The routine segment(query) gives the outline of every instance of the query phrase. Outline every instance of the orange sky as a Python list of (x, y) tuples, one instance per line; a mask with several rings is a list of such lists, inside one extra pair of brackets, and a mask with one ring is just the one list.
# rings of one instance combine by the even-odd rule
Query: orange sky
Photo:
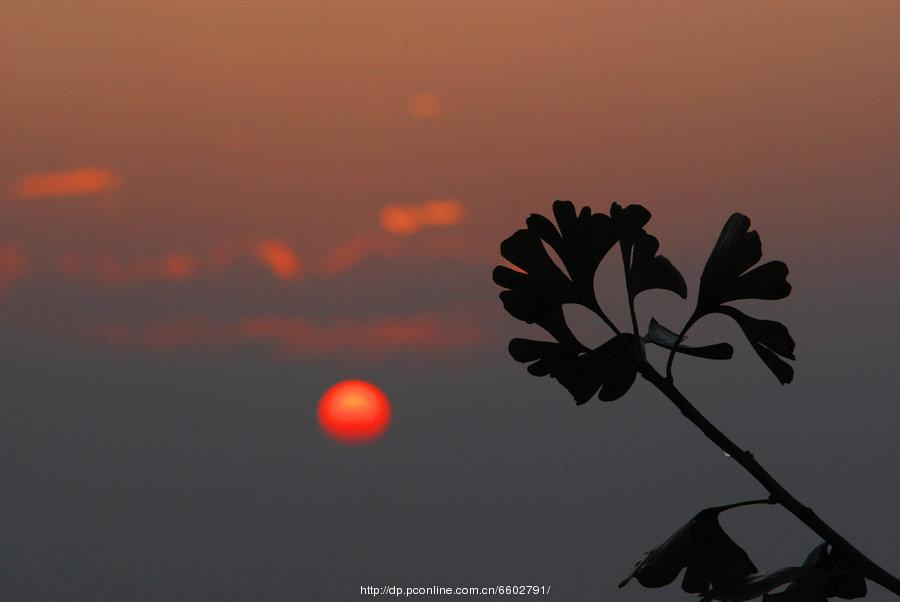
[[(2, 10), (0, 80), (0, 294), (5, 297), (2, 319), (41, 324), (42, 314), (65, 323), (69, 295), (104, 309), (70, 316), (102, 328), (123, 319), (140, 330), (205, 314), (236, 324), (254, 314), (304, 321), (344, 319), (403, 321), (460, 304), (480, 316), (494, 293), (487, 277), (499, 243), (531, 211), (547, 211), (553, 198), (571, 198), (604, 210), (612, 200), (643, 202), (654, 211), (659, 236), (675, 256), (702, 257), (724, 216), (737, 209), (748, 213), (784, 255), (812, 265), (875, 256), (887, 245), (896, 251), (898, 191), (900, 11), (896, 2), (755, 3), (531, 2), (224, 2), (22, 2)], [(146, 312), (139, 293), (179, 296), (181, 305)], [(401, 309), (375, 286), (405, 287), (409, 303)], [(442, 304), (441, 283), (461, 272), (469, 274)], [(227, 317), (201, 291), (213, 284), (229, 308)], [(290, 303), (296, 297), (316, 298), (314, 317)]]
[[(729, 317), (709, 316), (690, 330), (688, 344), (733, 343), (732, 361), (677, 360), (675, 380), (694, 405), (873, 560), (899, 575), (898, 447), (900, 300), (900, 0), (0, 0), (0, 463), (4, 600), (346, 600), (367, 584), (428, 585), (547, 584), (559, 600), (663, 601), (668, 593), (615, 587), (638, 558), (702, 507), (761, 496), (754, 483), (639, 380), (625, 400), (579, 406), (553, 378), (534, 378), (507, 353), (511, 337), (548, 338), (539, 326), (520, 323), (503, 310), (492, 275), (502, 241), (559, 198), (607, 212), (612, 202), (644, 204), (654, 215), (647, 228), (688, 284), (688, 299), (657, 289), (636, 299), (638, 328), (653, 320), (678, 331), (695, 305), (700, 273), (725, 219), (736, 210), (748, 214), (762, 241), (763, 261), (786, 261), (793, 292), (784, 301), (741, 301), (750, 316), (785, 323), (796, 343), (796, 379), (782, 388)], [(316, 407), (325, 390), (348, 378), (371, 382), (387, 395), (392, 411), (389, 431), (364, 449), (341, 446), (320, 431)], [(798, 565), (819, 540), (785, 513), (761, 507), (722, 524), (764, 570)], [(598, 268), (596, 292), (607, 316), (630, 333), (621, 255), (615, 248)], [(568, 303), (563, 311), (582, 343), (599, 346), (611, 335), (590, 310)], [(886, 602), (889, 594), (872, 583), (868, 602)], [(665, 350), (648, 348), (648, 359), (662, 370)]]

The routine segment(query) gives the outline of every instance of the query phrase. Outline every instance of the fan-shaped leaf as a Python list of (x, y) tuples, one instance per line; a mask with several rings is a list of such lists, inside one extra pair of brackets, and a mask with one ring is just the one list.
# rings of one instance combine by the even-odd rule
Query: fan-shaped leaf
[(772, 300), (784, 298), (790, 294), (791, 287), (787, 280), (788, 268), (782, 261), (771, 261), (753, 268), (762, 256), (760, 239), (756, 231), (749, 231), (751, 221), (743, 214), (735, 213), (727, 220), (707, 261), (701, 279), (695, 317), (717, 312), (729, 315), (737, 321), (756, 352), (783, 385), (793, 380), (793, 368), (781, 358), (793, 359), (794, 344), (785, 326), (777, 322), (753, 318), (724, 303), (744, 299)]
[(554, 201), (553, 211), (559, 229), (547, 218), (538, 214), (533, 214), (525, 221), (528, 229), (545, 242), (559, 255), (575, 288), (583, 300), (585, 295), (593, 296), (593, 279), (599, 264), (617, 240), (617, 233), (608, 215), (592, 213), (589, 207), (583, 207), (577, 215), (573, 204), (568, 201)]
[(553, 377), (568, 390), (579, 406), (596, 394), (602, 401), (612, 401), (625, 394), (636, 378), (636, 371), (629, 363), (631, 356), (627, 344), (619, 337), (614, 337), (593, 351), (561, 343), (515, 338), (509, 342), (509, 352), (516, 361), (530, 364), (527, 369), (532, 375)]
[(657, 289), (670, 290), (683, 298), (687, 298), (687, 287), (683, 277), (667, 258), (656, 255), (659, 245), (658, 239), (642, 231), (636, 237), (633, 249), (630, 274), (633, 296), (646, 290)]
[(650, 212), (640, 205), (630, 205), (624, 208), (617, 203), (613, 203), (610, 210), (610, 217), (617, 230), (624, 261), (628, 288), (632, 298), (641, 292), (653, 289), (661, 289), (673, 291), (684, 299), (687, 295), (687, 288), (683, 277), (667, 258), (657, 255), (659, 244), (658, 240), (643, 229), (651, 216)]
[(782, 357), (793, 360), (795, 344), (786, 327), (778, 322), (753, 318), (730, 306), (720, 306), (717, 311), (733, 318), (738, 324), (756, 352), (783, 385), (792, 382), (794, 372), (792, 367), (780, 358)]
[(517, 271), (505, 266), (498, 266), (494, 269), (493, 276), (494, 282), (510, 290), (501, 292), (500, 297), (505, 309), (516, 318), (529, 323), (534, 323), (574, 297), (571, 283), (547, 254), (539, 238), (529, 230), (521, 229), (501, 243), (501, 254), (512, 263), (525, 271)]
[[(594, 302), (593, 279), (599, 263), (617, 240), (617, 232), (608, 215), (594, 214), (586, 206), (576, 215), (574, 205), (567, 201), (556, 201), (552, 207), (559, 227), (543, 216), (534, 213), (526, 221), (527, 229), (520, 229), (501, 243), (501, 255), (519, 269), (515, 270), (505, 266), (497, 266), (493, 272), (494, 282), (507, 289), (499, 294), (505, 309), (516, 318), (529, 323), (540, 323), (564, 303), (577, 302), (588, 304)], [(558, 254), (567, 273), (560, 269), (547, 252), (544, 242)]]
[(734, 585), (725, 585), (714, 587), (711, 591), (701, 598), (701, 602), (706, 602), (714, 600), (720, 600), (724, 602), (741, 602), (755, 598), (784, 585), (802, 579), (827, 579), (831, 574), (829, 570), (807, 567), (790, 567), (769, 572), (752, 574)]
[(688, 593), (706, 593), (711, 586), (720, 587), (735, 584), (757, 571), (749, 556), (724, 531), (717, 520), (720, 513), (740, 504), (705, 509), (696, 515), (684, 526), (667, 539), (663, 544), (653, 550), (641, 561), (637, 563), (631, 575), (620, 583), (619, 587), (626, 585), (631, 578), (635, 578), (645, 587), (660, 587), (671, 583), (682, 569), (686, 569), (681, 588)]
[(787, 266), (782, 262), (778, 261), (769, 262), (749, 271), (761, 258), (761, 244), (757, 231), (749, 231), (750, 221), (744, 214), (735, 213), (727, 221), (708, 259), (701, 278), (698, 300), (698, 310), (702, 313), (710, 313), (716, 306), (729, 301), (744, 299), (780, 299), (789, 295), (791, 288), (786, 279), (788, 272)]
[(802, 566), (807, 568), (828, 569), (826, 573), (811, 577), (800, 578), (789, 585), (783, 592), (763, 595), (763, 602), (827, 602), (828, 597), (837, 597), (847, 599), (863, 597), (868, 593), (865, 579), (859, 571), (840, 570), (840, 563), (839, 554), (835, 554), (834, 550), (829, 551), (828, 543), (821, 543), (808, 556)]

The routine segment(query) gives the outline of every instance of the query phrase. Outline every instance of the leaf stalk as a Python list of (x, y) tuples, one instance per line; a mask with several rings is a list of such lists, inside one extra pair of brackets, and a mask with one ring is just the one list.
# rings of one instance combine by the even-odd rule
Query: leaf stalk
[[(662, 375), (646, 361), (640, 364), (638, 371), (644, 379), (651, 383), (671, 401), (689, 421), (695, 425), (705, 436), (724, 452), (728, 454), (769, 492), (771, 500), (787, 510), (833, 547), (842, 551), (845, 555), (867, 578), (900, 596), (900, 580), (888, 572), (866, 556), (839, 534), (810, 508), (799, 501), (759, 464), (751, 453), (740, 448), (728, 437), (700, 413), (675, 386), (671, 379)], [(683, 331), (689, 327), (691, 319)]]

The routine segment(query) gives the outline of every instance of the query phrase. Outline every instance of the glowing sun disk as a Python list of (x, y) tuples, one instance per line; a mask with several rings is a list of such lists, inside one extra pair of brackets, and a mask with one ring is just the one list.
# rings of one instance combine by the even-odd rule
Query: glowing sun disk
[(339, 442), (347, 444), (357, 444), (371, 441), (385, 432), (390, 421), (391, 410), (389, 402), (383, 392), (375, 386), (367, 382), (359, 380), (347, 380), (335, 384), (326, 391), (319, 402), (317, 414), (319, 425), (328, 436)]

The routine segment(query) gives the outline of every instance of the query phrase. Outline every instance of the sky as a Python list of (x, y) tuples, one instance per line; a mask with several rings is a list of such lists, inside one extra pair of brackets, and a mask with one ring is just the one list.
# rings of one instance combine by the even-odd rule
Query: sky
[[(502, 240), (558, 198), (606, 212), (613, 201), (644, 204), (655, 215), (648, 228), (689, 283), (688, 302), (662, 291), (642, 295), (637, 307), (644, 325), (653, 315), (674, 329), (689, 316), (704, 261), (727, 215), (741, 210), (761, 234), (765, 258), (788, 262), (794, 293), (784, 301), (747, 304), (754, 315), (786, 322), (797, 342), (796, 381), (782, 388), (730, 323), (713, 317), (696, 326), (692, 341), (730, 340), (737, 349), (729, 363), (679, 358), (675, 378), (686, 395), (798, 496), (885, 569), (899, 574), (897, 352), (900, 232), (900, 6), (895, 2), (563, 2), (57, 1), (10, 0), (0, 7), (0, 421), (1, 591), (14, 600), (356, 600), (363, 585), (549, 584), (556, 600), (690, 599), (678, 590), (615, 589), (635, 562), (703, 507), (760, 496), (761, 488), (696, 432), (660, 394), (640, 382), (620, 401), (577, 406), (555, 381), (529, 376), (506, 352), (508, 338), (537, 333), (504, 313), (490, 276)], [(316, 423), (316, 405), (325, 389), (344, 379), (363, 379), (381, 387), (393, 406), (389, 430), (369, 445), (345, 446), (325, 436)], [(723, 522), (765, 570), (800, 563), (817, 540), (783, 510), (745, 508)], [(599, 295), (624, 326), (621, 271), (607, 259), (597, 279)], [(598, 325), (585, 324), (584, 337), (605, 336)], [(873, 584), (869, 600), (893, 599)]]

